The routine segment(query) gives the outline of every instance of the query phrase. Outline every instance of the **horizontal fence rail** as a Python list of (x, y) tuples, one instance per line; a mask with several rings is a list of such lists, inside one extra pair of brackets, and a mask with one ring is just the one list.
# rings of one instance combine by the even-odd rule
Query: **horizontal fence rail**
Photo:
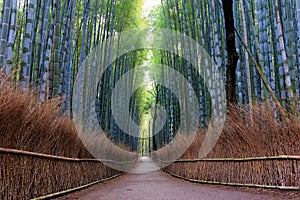
[(231, 186), (249, 187), (254, 187), (270, 189), (274, 189), (289, 190), (299, 190), (300, 192), (300, 187), (296, 187), (278, 186), (263, 185), (251, 184), (246, 184), (236, 183), (222, 182), (208, 181), (192, 179), (185, 177), (180, 176), (173, 173), (169, 171), (165, 170), (162, 170), (169, 174), (177, 178), (183, 179), (192, 182), (196, 182), (206, 184), (222, 185)]
[(128, 165), (128, 168), (132, 168), (137, 163), (137, 158), (133, 160), (122, 162), (124, 161), (119, 162), (112, 160), (103, 159), (103, 160), (85, 158), (81, 159), (64, 157), (12, 149), (0, 148), (0, 199), (29, 199), (38, 198), (43, 199), (65, 194), (109, 179), (124, 174), (124, 173), (106, 166), (103, 162), (110, 162)]
[(15, 154), (27, 156), (31, 156), (43, 158), (50, 159), (60, 160), (64, 161), (79, 162), (109, 162), (121, 164), (133, 163), (136, 162), (136, 159), (131, 161), (119, 161), (103, 159), (95, 159), (85, 158), (81, 159), (77, 158), (73, 158), (58, 156), (51, 155), (39, 153), (26, 151), (13, 149), (0, 148), (0, 154), (2, 153), (11, 154)]
[(214, 158), (192, 159), (181, 159), (173, 161), (169, 161), (161, 159), (155, 159), (158, 165), (164, 166), (168, 163), (170, 164), (163, 168), (164, 171), (178, 178), (185, 179), (194, 182), (225, 185), (238, 186), (255, 187), (275, 189), (300, 190), (300, 156), (290, 155), (282, 155), (278, 156), (261, 157), (239, 158)]
[(156, 160), (156, 162), (167, 163), (186, 162), (199, 162), (203, 161), (212, 162), (227, 162), (225, 161), (232, 162), (241, 162), (245, 161), (245, 162), (249, 161), (266, 160), (287, 160), (285, 159), (294, 160), (300, 160), (300, 156), (286, 155), (279, 155), (279, 156), (261, 157), (240, 158), (211, 158), (193, 159), (180, 159), (172, 161), (170, 161)]
[(39, 200), (50, 199), (58, 197), (71, 193), (87, 188), (96, 184), (97, 184), (113, 179), (125, 174), (126, 173), (122, 173), (115, 175), (111, 177), (97, 181), (81, 186), (74, 188), (59, 192), (51, 194), (46, 195), (41, 197), (34, 198), (31, 200)]

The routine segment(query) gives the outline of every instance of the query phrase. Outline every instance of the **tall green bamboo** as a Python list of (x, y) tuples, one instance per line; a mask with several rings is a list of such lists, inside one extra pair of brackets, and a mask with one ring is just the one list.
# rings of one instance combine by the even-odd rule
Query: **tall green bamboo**
[(7, 50), (6, 55), (7, 53), (6, 62), (6, 73), (7, 75), (11, 75), (12, 71), (14, 47), (15, 42), (16, 30), (16, 15), (18, 0), (14, 0), (12, 1), (11, 10), (10, 22), (9, 31), (7, 45)]
[(3, 8), (3, 18), (1, 23), (2, 23), (1, 29), (0, 48), (0, 69), (4, 67), (3, 65), (5, 60), (5, 55), (7, 42), (7, 38), (9, 33), (9, 25), (11, 10), (11, 0), (6, 0), (2, 3), (4, 3)]
[(28, 7), (27, 17), (26, 22), (26, 27), (23, 40), (23, 50), (21, 64), (21, 68), (22, 72), (20, 78), (22, 85), (24, 85), (24, 83), (29, 83), (30, 79), (31, 71), (31, 67), (30, 65), (32, 57), (31, 51), (32, 37), (33, 28), (35, 17), (36, 0), (30, 0)]
[(278, 0), (275, 0), (276, 19), (277, 21), (277, 29), (279, 38), (279, 48), (280, 48), (283, 65), (284, 72), (285, 78), (285, 82), (288, 96), (294, 108), (295, 101), (294, 96), (295, 98), (292, 88), (292, 86), (288, 62), (284, 40), (282, 29), (282, 25), (280, 17), (279, 9)]
[(81, 41), (80, 56), (80, 63), (82, 63), (84, 59), (85, 55), (86, 57), (85, 49), (86, 51), (85, 46), (85, 44), (87, 28), (87, 22), (90, 9), (90, 0), (85, 0), (84, 7), (84, 13), (82, 23), (82, 31), (83, 29)]
[[(231, 81), (227, 92), (233, 96), (238, 93), (239, 103), (248, 103), (252, 106), (252, 98), (265, 104), (280, 107), (275, 99), (280, 98), (283, 106), (287, 108), (291, 105), (296, 108), (296, 100), (299, 100), (300, 64), (300, 4), (298, 0), (239, 0), (234, 2), (234, 17), (236, 32), (243, 33), (243, 38), (235, 40), (237, 47), (232, 47), (232, 34), (225, 32), (229, 25), (225, 20), (230, 8), (231, 2), (223, 5), (221, 1), (179, 0), (162, 0), (161, 6), (152, 12), (150, 24), (178, 31), (191, 37), (206, 49), (215, 63), (205, 73), (216, 74), (218, 70), (222, 73), (224, 82)], [(140, 22), (142, 0), (125, 1), (103, 0), (74, 0), (70, 1), (46, 0), (3, 0), (2, 5), (0, 28), (0, 68), (4, 69), (9, 76), (14, 70), (18, 72), (13, 76), (23, 85), (29, 83), (40, 91), (39, 98), (44, 101), (57, 95), (64, 97), (63, 110), (72, 112), (71, 103), (72, 99), (73, 83), (79, 68), (85, 57), (99, 44), (103, 54), (99, 56), (99, 63), (104, 64), (110, 62), (113, 56), (112, 46), (120, 42), (118, 37), (122, 31), (138, 28), (144, 22)], [(200, 56), (201, 51), (181, 38), (174, 37), (166, 44), (174, 53), (163, 51), (155, 52), (153, 58), (157, 63), (163, 63), (180, 72), (191, 84), (198, 98), (200, 116), (199, 121), (187, 122), (186, 126), (195, 123), (200, 123), (204, 128), (209, 123), (212, 110), (222, 110), (220, 91), (217, 82), (211, 81), (204, 83), (203, 79), (191, 65), (183, 57), (193, 57), (195, 52), (196, 61), (200, 68), (210, 61)], [(120, 143), (124, 142), (135, 149), (138, 144), (136, 140), (120, 130), (112, 117), (110, 106), (111, 93), (119, 80), (125, 73), (144, 59), (142, 52), (133, 52), (122, 56), (110, 65), (100, 81), (97, 97), (97, 112), (100, 123), (114, 140)], [(174, 95), (167, 90), (159, 86), (157, 96), (159, 103), (168, 108), (166, 125), (158, 136), (153, 139), (157, 148), (171, 141), (175, 136), (180, 119), (180, 108)], [(141, 104), (141, 93), (137, 92), (130, 105), (131, 117), (139, 122), (141, 110), (137, 105)], [(236, 58), (235, 49), (239, 52), (240, 56), (237, 69), (227, 68), (226, 63), (234, 64)], [(185, 86), (177, 80), (164, 80), (169, 82), (173, 87), (182, 88)], [(184, 99), (183, 106), (187, 106), (190, 102), (191, 89)], [(160, 69), (155, 71), (160, 74), (163, 80), (168, 72)], [(229, 80), (228, 76), (237, 74), (237, 81)], [(128, 91), (124, 90), (118, 96), (121, 100)], [(207, 85), (214, 89), (212, 94), (208, 93)], [(93, 74), (92, 67), (85, 75)], [(116, 37), (107, 44), (108, 37)], [(142, 77), (134, 77), (133, 84)]]
[(41, 29), (39, 35), (39, 41), (40, 39), (39, 45), (40, 45), (38, 50), (39, 54), (37, 54), (37, 57), (39, 57), (37, 65), (41, 74), (38, 74), (40, 81), (39, 85), (41, 85), (40, 96), (41, 101), (44, 102), (47, 100), (48, 96), (47, 85), (49, 68), (48, 70), (48, 61), (45, 65), (46, 54), (48, 39), (47, 31), (48, 27), (48, 17), (50, 9), (50, 0), (46, 0), (42, 9), (43, 17), (42, 15)]
[[(252, 102), (252, 94), (251, 79), (250, 66), (249, 61), (249, 57), (248, 52), (245, 51), (245, 66), (246, 68), (247, 84), (248, 98), (249, 102), (249, 106), (250, 116), (252, 117), (253, 113)], [(246, 8), (244, 5), (244, 1), (242, 0), (240, 0), (241, 9), (242, 13), (243, 29), (244, 40), (246, 45), (248, 46), (248, 36), (247, 29), (246, 16), (245, 12)], [(250, 119), (253, 120), (252, 118)]]
[[(296, 6), (296, 15), (297, 31), (297, 60), (296, 77), (296, 82), (298, 90), (297, 90), (298, 92), (297, 97), (299, 102), (300, 102), (300, 87), (299, 89), (300, 81), (300, 2), (296, 0), (295, 2)], [(298, 105), (299, 110), (300, 108), (300, 103)]]

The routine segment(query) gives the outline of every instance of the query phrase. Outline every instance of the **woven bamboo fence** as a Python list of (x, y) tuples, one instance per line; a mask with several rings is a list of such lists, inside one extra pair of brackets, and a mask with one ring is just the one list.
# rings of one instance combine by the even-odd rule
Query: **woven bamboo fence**
[[(272, 157), (264, 157), (242, 158), (218, 158), (196, 159), (177, 160), (163, 169), (165, 171), (175, 176), (196, 182), (242, 186), (250, 186), (268, 188), (291, 189), (300, 190), (300, 156), (276, 156)], [(155, 160), (159, 164), (165, 163), (165, 161)]]
[[(30, 199), (74, 188), (123, 173), (108, 167), (98, 160), (94, 159), (83, 159), (69, 158), (49, 155), (16, 150), (0, 148), (0, 199), (4, 199), (8, 200), (13, 199)], [(137, 160), (134, 160), (123, 164), (131, 168), (136, 164)], [(106, 162), (114, 162), (112, 161), (106, 160)]]

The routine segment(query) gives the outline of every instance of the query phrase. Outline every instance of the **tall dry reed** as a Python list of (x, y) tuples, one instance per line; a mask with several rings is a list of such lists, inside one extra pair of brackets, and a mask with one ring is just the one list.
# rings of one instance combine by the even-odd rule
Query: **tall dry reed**
[[(227, 116), (223, 130), (216, 144), (208, 156), (211, 158), (238, 158), (253, 157), (266, 156), (289, 155), (300, 155), (300, 118), (290, 115), (288, 120), (282, 120), (274, 115), (274, 110), (261, 105), (256, 105), (253, 112), (253, 116), (251, 117), (247, 107), (242, 108), (234, 106), (231, 108)], [(190, 148), (185, 153), (181, 158), (197, 158), (200, 147), (204, 138), (204, 134), (199, 133)], [(251, 118), (254, 121), (251, 123)]]
[(19, 89), (11, 82), (9, 87), (7, 82), (2, 80), (0, 87), (0, 147), (16, 149), (36, 152), (60, 156), (81, 158), (84, 157), (91, 157), (90, 153), (85, 148), (77, 134), (74, 124), (68, 117), (59, 115), (59, 111), (60, 101), (57, 99), (50, 100), (44, 103), (39, 101), (35, 92), (28, 89)]
[[(244, 184), (253, 184), (267, 186), (281, 186), (300, 187), (300, 165), (298, 157), (300, 154), (300, 125), (299, 118), (289, 115), (288, 119), (282, 120), (275, 116), (273, 110), (260, 105), (254, 107), (253, 117), (251, 117), (247, 108), (232, 107), (228, 113), (224, 128), (216, 144), (207, 157), (210, 158), (247, 158), (271, 156), (286, 155), (294, 155), (298, 158), (292, 159), (271, 160), (266, 159), (258, 160), (251, 160), (241, 159), (241, 161), (207, 161), (199, 160), (196, 162), (175, 162), (164, 168), (165, 170), (177, 175), (184, 177), (203, 181)], [(204, 134), (199, 133), (190, 147), (183, 155), (181, 159), (196, 159), (204, 138)]]

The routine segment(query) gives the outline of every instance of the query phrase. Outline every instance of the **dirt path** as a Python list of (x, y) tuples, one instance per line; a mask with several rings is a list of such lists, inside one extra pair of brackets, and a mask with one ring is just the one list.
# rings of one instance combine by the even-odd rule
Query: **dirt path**
[[(269, 200), (289, 199), (291, 196), (284, 198), (284, 196), (270, 193), (271, 192), (261, 194), (262, 190), (256, 190), (244, 191), (239, 188), (220, 186), (215, 186), (198, 184), (176, 179), (165, 173), (160, 171), (153, 171), (157, 169), (154, 163), (149, 159), (141, 159), (137, 167), (133, 172), (109, 182), (103, 183), (70, 195), (60, 198), (61, 199), (74, 199), (89, 200), (87, 199), (96, 200), (94, 199), (109, 200), (125, 199), (132, 200), (174, 200), (172, 199), (197, 200), (226, 200), (224, 199), (233, 200), (245, 200), (249, 199), (254, 200), (258, 199)], [(146, 171), (152, 171), (147, 173), (142, 173)]]

